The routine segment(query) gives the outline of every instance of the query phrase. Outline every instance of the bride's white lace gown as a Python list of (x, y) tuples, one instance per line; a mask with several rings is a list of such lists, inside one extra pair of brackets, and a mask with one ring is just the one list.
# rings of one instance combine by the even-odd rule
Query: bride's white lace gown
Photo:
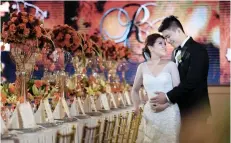
[[(180, 112), (177, 104), (172, 104), (167, 108), (164, 111), (156, 113), (152, 110), (148, 101), (145, 105), (144, 107), (143, 118), (143, 126), (144, 138), (143, 143), (178, 143), (180, 127)], [(158, 91), (166, 93), (172, 89), (175, 86), (179, 84), (179, 75), (178, 70), (174, 62), (169, 62), (158, 75), (154, 75), (149, 68), (146, 62), (141, 64), (140, 64), (137, 71), (136, 78), (134, 84), (135, 86), (139, 86), (140, 81), (142, 83), (148, 95), (149, 99), (155, 96), (154, 92)], [(132, 87), (135, 88), (137, 87)]]

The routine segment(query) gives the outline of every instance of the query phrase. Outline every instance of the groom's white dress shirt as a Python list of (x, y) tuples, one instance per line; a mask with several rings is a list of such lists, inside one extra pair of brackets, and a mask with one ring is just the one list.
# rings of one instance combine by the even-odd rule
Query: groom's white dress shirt
[[(177, 57), (181, 55), (181, 50), (178, 50), (176, 54), (175, 53), (174, 51), (174, 55), (176, 55), (175, 58), (177, 66), (178, 66), (179, 62)], [(180, 48), (184, 48), (183, 47), (188, 40), (189, 40), (190, 36), (188, 36), (182, 43), (180, 46)]]

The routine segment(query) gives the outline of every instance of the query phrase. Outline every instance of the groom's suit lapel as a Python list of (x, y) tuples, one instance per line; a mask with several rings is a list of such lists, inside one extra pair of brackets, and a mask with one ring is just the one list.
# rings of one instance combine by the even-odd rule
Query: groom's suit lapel
[(179, 66), (183, 66), (184, 65), (184, 61), (188, 59), (190, 55), (191, 54), (187, 51), (188, 47), (189, 46), (184, 46), (181, 52), (181, 58), (182, 56), (181, 61), (179, 64)]
[(182, 59), (181, 57), (181, 63), (179, 63), (178, 68), (182, 67), (184, 65), (184, 61), (189, 59), (190, 55), (190, 52), (189, 54), (188, 50), (191, 45), (193, 41), (193, 40), (191, 37), (185, 44), (181, 51), (181, 55)]
[(171, 58), (171, 62), (172, 60), (175, 64), (176, 63), (175, 54), (176, 50), (175, 48), (172, 52)]

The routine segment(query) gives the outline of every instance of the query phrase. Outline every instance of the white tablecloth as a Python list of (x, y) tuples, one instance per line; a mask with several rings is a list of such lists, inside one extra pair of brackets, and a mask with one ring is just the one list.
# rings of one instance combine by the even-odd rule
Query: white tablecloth
[(127, 107), (129, 108), (122, 109), (115, 111), (109, 112), (111, 113), (105, 113), (101, 116), (97, 116), (86, 119), (79, 120), (75, 122), (67, 123), (65, 123), (57, 127), (43, 129), (40, 131), (32, 133), (17, 134), (17, 135), (15, 138), (15, 140), (1, 140), (2, 143), (18, 143), (16, 142), (23, 143), (55, 143), (56, 135), (57, 131), (59, 131), (63, 134), (70, 133), (72, 130), (73, 125), (77, 128), (75, 138), (75, 143), (81, 143), (83, 129), (85, 122), (89, 126), (93, 125), (92, 126), (96, 125), (98, 120), (100, 119), (102, 122), (105, 118), (106, 117), (111, 118), (115, 115), (121, 114), (125, 114), (128, 112), (126, 111), (131, 112), (133, 108), (131, 107)]

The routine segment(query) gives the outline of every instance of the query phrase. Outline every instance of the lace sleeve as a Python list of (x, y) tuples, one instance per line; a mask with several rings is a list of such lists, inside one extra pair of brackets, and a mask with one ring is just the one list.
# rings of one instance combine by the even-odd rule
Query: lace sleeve
[(140, 103), (139, 92), (140, 89), (143, 83), (142, 84), (143, 79), (142, 81), (143, 78), (142, 73), (142, 69), (143, 65), (142, 67), (143, 64), (140, 64), (137, 69), (137, 70), (134, 82), (132, 89), (131, 96), (132, 94), (132, 100), (134, 104), (135, 108), (138, 108)]
[(173, 84), (173, 88), (174, 87), (178, 86), (180, 82), (180, 78), (179, 73), (177, 66), (174, 62), (170, 62), (170, 71), (172, 79)]

